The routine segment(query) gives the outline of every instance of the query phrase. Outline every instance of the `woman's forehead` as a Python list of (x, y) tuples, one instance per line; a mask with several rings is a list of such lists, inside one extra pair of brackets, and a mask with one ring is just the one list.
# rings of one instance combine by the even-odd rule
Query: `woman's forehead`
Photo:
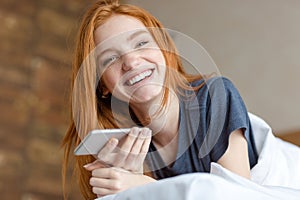
[(94, 33), (95, 35), (95, 41), (96, 45), (108, 39), (113, 37), (117, 37), (119, 35), (123, 35), (124, 37), (127, 33), (129, 35), (136, 31), (141, 30), (146, 30), (146, 28), (142, 22), (135, 18), (130, 16), (122, 15), (114, 15), (108, 19), (105, 23), (97, 28), (96, 29)]

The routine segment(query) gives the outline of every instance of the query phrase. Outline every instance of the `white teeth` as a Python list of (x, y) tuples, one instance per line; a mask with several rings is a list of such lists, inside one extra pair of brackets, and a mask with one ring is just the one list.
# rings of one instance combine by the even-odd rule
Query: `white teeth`
[(140, 81), (145, 78), (150, 76), (152, 74), (152, 70), (148, 70), (146, 71), (141, 73), (134, 77), (128, 81), (130, 86), (131, 85), (132, 85)]

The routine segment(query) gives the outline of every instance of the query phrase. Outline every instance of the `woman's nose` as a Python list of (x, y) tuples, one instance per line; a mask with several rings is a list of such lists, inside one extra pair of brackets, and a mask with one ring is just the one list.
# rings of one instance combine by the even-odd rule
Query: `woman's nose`
[(130, 52), (128, 53), (127, 53), (123, 55), (122, 54), (122, 59), (123, 63), (122, 64), (122, 68), (124, 71), (128, 71), (139, 66), (140, 62), (140, 58), (138, 54), (138, 52)]

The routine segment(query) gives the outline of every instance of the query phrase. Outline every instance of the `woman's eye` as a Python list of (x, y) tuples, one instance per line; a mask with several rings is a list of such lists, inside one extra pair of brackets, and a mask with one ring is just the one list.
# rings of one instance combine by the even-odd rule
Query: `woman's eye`
[(102, 64), (104, 66), (110, 65), (111, 64), (116, 61), (119, 57), (120, 56), (114, 55), (112, 56), (107, 59), (106, 58)]
[(136, 45), (136, 48), (138, 48), (142, 47), (150, 42), (146, 41), (142, 41), (140, 42)]

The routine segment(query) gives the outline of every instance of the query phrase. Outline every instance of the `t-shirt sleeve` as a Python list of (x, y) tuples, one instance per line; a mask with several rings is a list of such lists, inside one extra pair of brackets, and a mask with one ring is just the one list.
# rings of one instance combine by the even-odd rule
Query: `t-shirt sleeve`
[(234, 130), (243, 129), (246, 139), (249, 137), (250, 122), (247, 110), (245, 105), (238, 91), (235, 87), (230, 80), (222, 77), (213, 79), (207, 83), (208, 88), (209, 92), (207, 103), (207, 112), (206, 117), (207, 127), (207, 132), (202, 146), (205, 147), (205, 152), (200, 150), (199, 154), (209, 154), (210, 159), (212, 162), (216, 162), (220, 159), (227, 149), (229, 141), (229, 136)]

